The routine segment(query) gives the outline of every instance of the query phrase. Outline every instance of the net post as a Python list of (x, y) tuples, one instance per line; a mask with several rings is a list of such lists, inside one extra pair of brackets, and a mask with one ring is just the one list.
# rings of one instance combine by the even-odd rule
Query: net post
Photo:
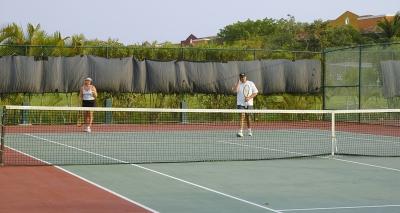
[[(181, 123), (185, 124), (188, 123), (188, 118), (186, 117), (188, 117), (186, 112), (181, 112), (180, 115), (180, 119)], [(180, 103), (180, 108), (183, 109), (187, 109), (188, 107), (187, 102), (184, 100), (183, 99)]]
[[(21, 117), (20, 124), (23, 125), (28, 125), (29, 123), (29, 110), (21, 110)], [(30, 104), (29, 100), (27, 100), (24, 96), (25, 101), (24, 99), (23, 106), (30, 106)]]
[(325, 86), (326, 78), (326, 52), (325, 47), (322, 51), (322, 63), (321, 61), (322, 69), (322, 82), (321, 86), (323, 98), (322, 96), (322, 109), (325, 110), (326, 108), (326, 90)]
[(2, 111), (1, 118), (1, 126), (0, 143), (0, 166), (4, 166), (4, 161), (5, 143), (5, 133), (6, 119), (7, 111), (5, 106), (4, 106)]
[(332, 144), (331, 151), (331, 155), (334, 156), (336, 151), (337, 151), (336, 137), (335, 126), (335, 112), (332, 112), (331, 115), (331, 146)]

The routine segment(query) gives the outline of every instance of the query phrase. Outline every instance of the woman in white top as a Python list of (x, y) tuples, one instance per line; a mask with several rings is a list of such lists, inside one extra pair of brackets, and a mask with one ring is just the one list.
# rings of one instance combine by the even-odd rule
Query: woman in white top
[[(95, 107), (96, 105), (97, 92), (96, 87), (92, 84), (93, 80), (89, 77), (84, 79), (84, 83), (80, 90), (80, 98), (82, 101), (82, 107)], [(85, 111), (84, 114), (84, 118), (85, 124), (84, 131), (89, 132), (91, 132), (91, 128), (93, 120), (93, 112), (91, 111)]]

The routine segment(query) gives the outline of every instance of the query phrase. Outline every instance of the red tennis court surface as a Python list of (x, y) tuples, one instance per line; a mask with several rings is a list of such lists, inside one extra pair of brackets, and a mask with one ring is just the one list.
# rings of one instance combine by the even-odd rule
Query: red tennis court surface
[(23, 212), (38, 213), (56, 212), (61, 213), (94, 213), (117, 212), (131, 212), (140, 213), (151, 212), (143, 208), (95, 186), (52, 166), (9, 167), (0, 167), (0, 188), (1, 192), (0, 205), (0, 212), (9, 213), (19, 213)]

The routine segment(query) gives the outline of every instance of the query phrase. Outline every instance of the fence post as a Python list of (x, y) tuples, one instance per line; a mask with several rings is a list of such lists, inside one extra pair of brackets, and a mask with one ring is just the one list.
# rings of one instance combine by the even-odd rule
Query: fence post
[(326, 93), (325, 89), (326, 77), (326, 53), (325, 48), (323, 48), (322, 53), (322, 74), (322, 81), (321, 86), (323, 98), (322, 101), (322, 109), (325, 110), (326, 108)]
[(182, 46), (181, 48), (181, 59), (184, 60), (185, 60), (184, 50)]
[(362, 84), (361, 86), (362, 82), (362, 47), (363, 46), (359, 45), (359, 69), (358, 84), (359, 92), (358, 90), (359, 101), (358, 108), (361, 109), (362, 109), (361, 104), (362, 103), (361, 101), (362, 95), (361, 97), (362, 90), (361, 92), (362, 88)]
[(106, 46), (106, 58), (109, 58), (109, 46)]
[(2, 109), (1, 120), (1, 127), (0, 144), (0, 166), (2, 166), (4, 165), (4, 161), (5, 143), (5, 128), (7, 120), (7, 111), (5, 105)]
[[(111, 124), (112, 122), (112, 112), (108, 111), (106, 111), (105, 114), (105, 124)], [(104, 105), (107, 108), (111, 108), (112, 106), (112, 100), (111, 98), (107, 98), (106, 100), (105, 98)]]

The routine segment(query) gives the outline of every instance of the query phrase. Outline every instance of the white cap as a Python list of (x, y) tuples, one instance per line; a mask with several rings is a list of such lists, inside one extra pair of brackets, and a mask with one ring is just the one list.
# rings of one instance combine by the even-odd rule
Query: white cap
[(88, 77), (84, 79), (86, 81), (87, 80), (92, 82), (93, 80), (89, 77)]

